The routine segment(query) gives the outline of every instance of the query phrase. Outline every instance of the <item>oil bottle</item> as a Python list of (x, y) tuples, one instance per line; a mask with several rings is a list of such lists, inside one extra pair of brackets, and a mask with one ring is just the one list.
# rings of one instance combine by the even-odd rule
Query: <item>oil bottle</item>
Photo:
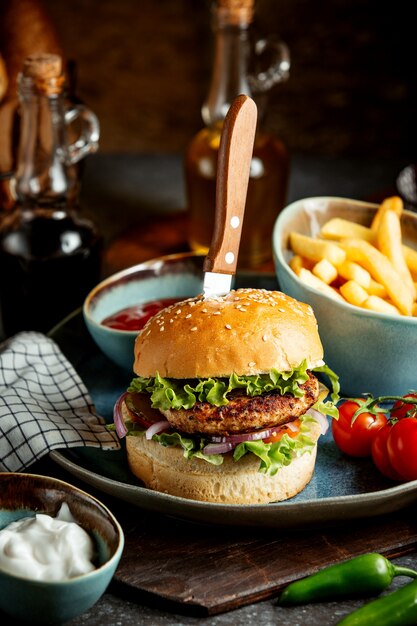
[[(234, 98), (241, 93), (249, 95), (257, 102), (259, 123), (255, 141), (239, 255), (239, 268), (258, 269), (272, 258), (271, 246), (273, 225), (279, 212), (285, 206), (289, 172), (289, 159), (287, 147), (281, 139), (263, 130), (262, 119), (265, 108), (265, 96), (274, 85), (287, 79), (289, 73), (290, 59), (287, 46), (274, 38), (260, 39), (252, 46), (250, 32), (254, 11), (254, 0), (217, 0), (213, 7), (215, 46), (212, 76), (207, 98), (202, 107), (202, 116), (205, 126), (191, 141), (187, 148), (185, 156), (185, 177), (189, 219), (188, 243), (193, 251), (206, 253), (210, 245), (213, 227), (215, 200), (217, 158), (223, 120)], [(253, 65), (268, 55), (272, 60), (268, 67), (252, 72)]]

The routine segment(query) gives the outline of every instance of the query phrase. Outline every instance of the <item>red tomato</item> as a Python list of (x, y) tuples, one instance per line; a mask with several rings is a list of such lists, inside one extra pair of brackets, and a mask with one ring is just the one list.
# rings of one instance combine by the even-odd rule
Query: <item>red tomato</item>
[(360, 414), (352, 425), (352, 417), (361, 404), (354, 401), (348, 400), (339, 405), (339, 420), (332, 419), (332, 431), (335, 442), (341, 451), (350, 456), (359, 457), (371, 456), (371, 447), (374, 436), (387, 422), (386, 416), (382, 413), (373, 414), (368, 412)]
[(402, 480), (402, 478), (399, 474), (393, 467), (390, 460), (387, 448), (387, 441), (392, 429), (392, 424), (388, 421), (386, 425), (379, 429), (375, 435), (372, 444), (371, 449), (373, 461), (381, 473), (385, 476), (393, 480)]
[[(391, 413), (391, 417), (399, 419), (406, 417), (417, 417), (417, 404), (407, 403), (401, 400), (397, 400), (394, 404)], [(404, 399), (411, 398), (417, 398), (417, 393), (409, 393), (404, 396)]]
[(387, 440), (387, 448), (390, 462), (393, 467), (400, 475), (404, 480), (413, 480), (417, 479), (417, 417), (408, 417), (401, 419), (393, 425)]

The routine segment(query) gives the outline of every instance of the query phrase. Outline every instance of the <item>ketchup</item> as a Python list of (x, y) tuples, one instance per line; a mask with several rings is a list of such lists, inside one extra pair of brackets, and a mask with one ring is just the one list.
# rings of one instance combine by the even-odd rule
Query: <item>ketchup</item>
[(102, 325), (115, 329), (128, 331), (141, 330), (150, 318), (163, 309), (175, 303), (180, 301), (180, 298), (167, 298), (144, 303), (125, 308), (107, 317), (101, 321)]

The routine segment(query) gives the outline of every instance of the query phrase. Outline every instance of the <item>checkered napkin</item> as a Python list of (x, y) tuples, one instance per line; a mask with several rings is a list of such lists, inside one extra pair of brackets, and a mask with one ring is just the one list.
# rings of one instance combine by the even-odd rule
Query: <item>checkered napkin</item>
[(0, 344), (0, 471), (21, 471), (53, 449), (80, 446), (89, 446), (106, 449), (119, 449), (117, 436), (106, 429), (104, 420), (97, 415), (88, 392), (75, 370), (60, 350), (56, 343), (41, 333), (33, 332), (22, 332)]

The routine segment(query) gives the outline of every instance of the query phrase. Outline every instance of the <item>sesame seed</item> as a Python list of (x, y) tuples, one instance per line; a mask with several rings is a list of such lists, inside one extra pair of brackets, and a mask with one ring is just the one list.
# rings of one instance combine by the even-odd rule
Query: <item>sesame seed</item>
[(232, 328), (230, 324), (225, 324), (225, 328), (229, 330)]
[(172, 322), (174, 321), (172, 317), (169, 321), (170, 323), (174, 323)]
[(160, 328), (160, 332), (164, 331), (164, 327), (163, 324)]
[(262, 339), (265, 343), (267, 340), (267, 336), (265, 333), (262, 338)]
[(181, 313), (181, 309), (178, 309), (176, 312), (177, 315)]
[(188, 319), (192, 317), (192, 314), (190, 313), (186, 315), (185, 318), (186, 319)]
[(222, 313), (220, 311), (216, 311), (212, 314), (215, 315), (219, 315)]
[(252, 367), (256, 365), (256, 363), (252, 361), (247, 364), (249, 365), (247, 366)]
[(193, 327), (189, 330), (193, 331), (197, 331), (197, 327)]
[(239, 307), (239, 310), (242, 312), (246, 312), (247, 309), (242, 307)]
[(202, 313), (207, 313), (207, 309), (205, 307), (203, 310), (202, 308)]

